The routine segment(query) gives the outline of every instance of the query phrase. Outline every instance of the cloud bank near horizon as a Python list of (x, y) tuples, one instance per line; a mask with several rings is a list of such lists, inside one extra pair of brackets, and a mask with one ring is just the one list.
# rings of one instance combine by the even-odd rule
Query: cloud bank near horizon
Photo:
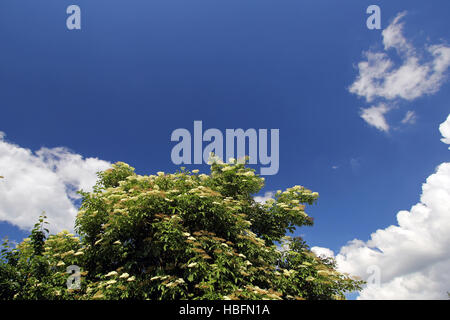
[(85, 158), (62, 147), (52, 148), (42, 148), (35, 152), (12, 143), (5, 140), (5, 133), (0, 132), (0, 175), (4, 177), (0, 182), (0, 221), (5, 221), (24, 230), (30, 230), (44, 210), (48, 218), (50, 231), (55, 232), (65, 229), (72, 231), (74, 227), (74, 220), (78, 210), (75, 203), (79, 198), (77, 190), (91, 191), (97, 179), (96, 172), (105, 170), (111, 166), (109, 162), (95, 158)]
[[(358, 299), (448, 299), (447, 293), (450, 289), (450, 253), (449, 249), (450, 243), (450, 162), (444, 162), (438, 166), (435, 172), (427, 178), (422, 187), (422, 192), (419, 202), (411, 207), (409, 211), (405, 210), (397, 213), (397, 224), (375, 231), (367, 242), (355, 238), (341, 248), (339, 253), (335, 256), (333, 251), (327, 248), (313, 247), (315, 254), (335, 257), (339, 271), (344, 272), (367, 279), (370, 266), (377, 266), (381, 272), (380, 285), (370, 284), (360, 293)], [(450, 144), (450, 116), (440, 125), (439, 129), (443, 137), (442, 142)]]

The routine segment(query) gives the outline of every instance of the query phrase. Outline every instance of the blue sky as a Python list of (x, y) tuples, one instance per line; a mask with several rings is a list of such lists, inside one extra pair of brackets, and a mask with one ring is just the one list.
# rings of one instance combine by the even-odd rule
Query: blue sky
[[(193, 129), (193, 120), (202, 120), (204, 128), (275, 128), (280, 129), (280, 169), (278, 175), (266, 177), (267, 184), (262, 193), (300, 184), (320, 193), (320, 201), (307, 212), (315, 218), (315, 227), (298, 229), (310, 245), (329, 248), (336, 252), (351, 239), (368, 240), (372, 232), (397, 223), (396, 212), (408, 209), (419, 201), (422, 185), (441, 163), (449, 159), (448, 149), (440, 140), (439, 126), (449, 114), (450, 84), (443, 79), (436, 93), (422, 95), (416, 99), (395, 99), (388, 117), (391, 126), (388, 132), (375, 128), (361, 118), (361, 109), (373, 105), (348, 89), (358, 77), (358, 63), (364, 60), (364, 51), (383, 51), (383, 30), (368, 30), (366, 8), (373, 3), (379, 5), (382, 13), (382, 29), (386, 28), (400, 12), (405, 11), (403, 35), (417, 49), (433, 44), (447, 44), (450, 40), (450, 1), (376, 1), (348, 0), (343, 1), (243, 0), (212, 1), (208, 0), (135, 0), (59, 1), (5, 0), (0, 2), (0, 128), (9, 143), (34, 151), (43, 148), (66, 147), (76, 154), (110, 162), (123, 161), (135, 167), (138, 173), (172, 172), (177, 168), (171, 161), (170, 133), (177, 128)], [(65, 28), (66, 8), (71, 4), (78, 4), (82, 11), (82, 30), (70, 31)], [(27, 234), (12, 223), (0, 221), (0, 236), (20, 240)], [(416, 123), (400, 123), (407, 110), (415, 111)], [(392, 51), (388, 55), (394, 62), (401, 63), (401, 58)], [(207, 172), (207, 166), (190, 166)]]

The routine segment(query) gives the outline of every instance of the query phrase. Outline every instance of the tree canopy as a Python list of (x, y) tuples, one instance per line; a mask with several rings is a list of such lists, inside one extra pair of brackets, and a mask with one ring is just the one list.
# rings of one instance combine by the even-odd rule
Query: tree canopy
[[(198, 170), (189, 171), (184, 168), (173, 174), (159, 172), (155, 175), (144, 176), (136, 174), (133, 167), (121, 162), (114, 164), (111, 169), (98, 173), (98, 181), (91, 193), (80, 191), (82, 203), (75, 221), (75, 235), (65, 231), (49, 236), (44, 215), (36, 224), (29, 237), (15, 247), (8, 240), (4, 242), (0, 258), (0, 299), (247, 299), (344, 299), (346, 292), (360, 290), (363, 282), (338, 272), (333, 259), (316, 256), (301, 238), (285, 236), (296, 228), (313, 225), (313, 219), (305, 213), (305, 206), (317, 202), (318, 194), (298, 185), (278, 193), (264, 203), (255, 202), (254, 197), (264, 186), (264, 179), (244, 164), (235, 161), (231, 163), (212, 162), (210, 174), (199, 174)], [(78, 289), (68, 288), (68, 266), (78, 266), (81, 281)]]

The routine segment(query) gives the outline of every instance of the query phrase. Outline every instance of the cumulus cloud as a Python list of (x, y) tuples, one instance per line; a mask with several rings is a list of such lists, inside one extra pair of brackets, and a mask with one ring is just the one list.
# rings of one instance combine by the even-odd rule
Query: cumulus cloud
[[(450, 161), (438, 166), (435, 173), (429, 176), (423, 185), (420, 201), (408, 210), (397, 212), (397, 224), (375, 231), (367, 242), (356, 239), (351, 241), (341, 248), (336, 257), (339, 270), (367, 279), (369, 271), (378, 269), (380, 273), (379, 283), (370, 283), (360, 294), (359, 299), (446, 299), (450, 286), (450, 240)], [(440, 127), (440, 131), (443, 136), (442, 142), (450, 144), (450, 114), (447, 119)], [(318, 253), (325, 253), (332, 256), (328, 249), (315, 247), (314, 251)]]
[(334, 252), (331, 250), (327, 248), (320, 247), (314, 246), (316, 247), (312, 247), (311, 250), (313, 252), (318, 256), (324, 258), (335, 258), (334, 256)]
[[(450, 145), (450, 115), (445, 122), (441, 124), (439, 129), (443, 137), (441, 140), (443, 142)], [(450, 150), (450, 147), (449, 148)]]
[(97, 179), (96, 172), (104, 170), (110, 167), (110, 163), (96, 158), (85, 158), (64, 148), (42, 148), (35, 152), (6, 141), (4, 133), (0, 132), (0, 173), (4, 178), (0, 180), (0, 221), (5, 221), (24, 229), (31, 229), (39, 216), (44, 210), (47, 215), (51, 231), (59, 231), (63, 229), (73, 230), (77, 209), (74, 203), (79, 197), (75, 192), (80, 189), (90, 192)]
[[(366, 59), (358, 64), (359, 76), (349, 88), (350, 92), (364, 98), (369, 104), (375, 101), (384, 102), (376, 106), (372, 106), (362, 110), (361, 117), (369, 124), (382, 131), (388, 131), (389, 127), (385, 119), (385, 114), (392, 108), (388, 107), (389, 103), (400, 101), (412, 101), (423, 96), (436, 93), (446, 80), (446, 72), (450, 66), (450, 48), (442, 44), (427, 46), (422, 50), (415, 48), (403, 35), (404, 24), (402, 20), (407, 13), (399, 13), (393, 21), (382, 33), (384, 48), (384, 52), (377, 52), (369, 51), (364, 54)], [(390, 50), (394, 50), (400, 59), (400, 64), (396, 65), (389, 55)]]
[(264, 196), (256, 196), (255, 195), (254, 200), (259, 203), (264, 203), (268, 200), (274, 198), (275, 194), (275, 193), (271, 191), (264, 193)]

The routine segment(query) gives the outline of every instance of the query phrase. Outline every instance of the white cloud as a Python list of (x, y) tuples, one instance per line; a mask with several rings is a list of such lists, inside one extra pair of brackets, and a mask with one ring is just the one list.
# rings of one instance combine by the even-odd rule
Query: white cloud
[(73, 230), (77, 209), (73, 202), (78, 198), (75, 190), (82, 189), (89, 192), (97, 180), (96, 173), (110, 167), (110, 163), (96, 158), (83, 158), (82, 156), (71, 152), (64, 148), (41, 148), (36, 153), (4, 140), (5, 134), (0, 133), (0, 174), (5, 178), (0, 180), (0, 221), (6, 221), (23, 229), (30, 229), (37, 221), (38, 216), (45, 210), (51, 231), (59, 231), (63, 229)]
[(384, 116), (390, 109), (387, 105), (382, 103), (382, 104), (365, 109), (362, 109), (361, 112), (360, 116), (370, 125), (382, 131), (388, 132), (389, 130), (389, 126)]
[(408, 42), (403, 35), (403, 29), (404, 25), (400, 22), (402, 18), (406, 16), (406, 12), (405, 11), (398, 14), (390, 25), (382, 32), (383, 38), (383, 42), (385, 50), (387, 50), (391, 48), (395, 48), (399, 53), (408, 52), (412, 52), (413, 48)]
[(327, 248), (319, 247), (316, 246), (311, 248), (311, 251), (315, 253), (317, 256), (325, 258), (334, 258), (334, 252), (331, 250)]
[[(450, 145), (450, 114), (449, 116), (445, 122), (440, 125), (439, 129), (443, 137), (441, 140), (443, 142)], [(449, 148), (450, 150), (450, 147)]]
[[(423, 50), (423, 54), (408, 41), (403, 34), (404, 25), (402, 20), (406, 13), (402, 11), (382, 33), (385, 52), (377, 52), (369, 51), (365, 53), (366, 60), (362, 61), (358, 64), (359, 75), (349, 89), (350, 92), (365, 98), (367, 102), (380, 101), (393, 101), (402, 100), (411, 101), (426, 95), (434, 94), (440, 89), (446, 79), (446, 72), (450, 66), (450, 48), (442, 44), (428, 46)], [(383, 113), (377, 112), (376, 106), (363, 110), (364, 120), (382, 131), (388, 131), (389, 127), (384, 117), (389, 110), (382, 109)], [(389, 49), (395, 49), (401, 61), (398, 67), (388, 55)], [(375, 118), (371, 115), (375, 112)]]
[(401, 123), (406, 124), (414, 124), (416, 121), (417, 117), (415, 113), (416, 112), (409, 110), (411, 111), (407, 111), (404, 118), (402, 119)]
[(274, 198), (275, 194), (274, 192), (269, 191), (264, 194), (264, 196), (256, 196), (255, 195), (254, 200), (259, 203), (264, 203), (268, 200)]
[[(380, 286), (369, 284), (360, 294), (359, 299), (446, 299), (450, 286), (450, 238), (450, 161), (438, 166), (435, 173), (429, 176), (422, 187), (422, 194), (419, 202), (408, 211), (400, 211), (397, 215), (397, 224), (375, 231), (367, 242), (355, 239), (351, 241), (341, 249), (336, 258), (339, 270), (367, 279), (369, 266), (378, 266), (381, 272)], [(440, 128), (444, 143), (450, 144), (450, 115)], [(325, 252), (329, 249), (315, 247), (316, 252)]]

